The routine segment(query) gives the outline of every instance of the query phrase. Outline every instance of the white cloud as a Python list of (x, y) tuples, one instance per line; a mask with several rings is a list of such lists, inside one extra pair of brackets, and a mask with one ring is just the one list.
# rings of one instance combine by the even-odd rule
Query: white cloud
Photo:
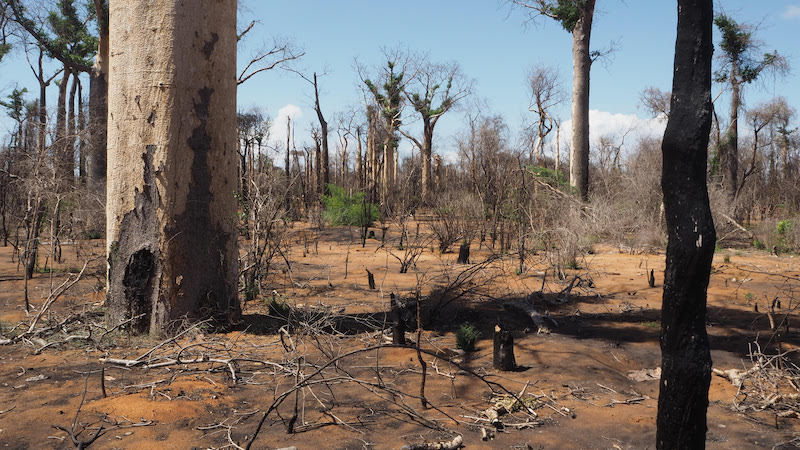
[[(279, 110), (277, 115), (273, 121), (270, 130), (270, 139), (272, 142), (285, 143), (287, 135), (287, 117), (291, 118), (293, 129), (299, 119), (303, 117), (303, 113), (301, 108), (292, 104), (287, 104)], [(302, 136), (302, 127), (299, 134)]]
[(796, 19), (800, 18), (800, 5), (787, 5), (781, 16), (785, 19)]
[[(606, 136), (610, 137), (614, 142), (619, 143), (623, 135), (627, 132), (623, 151), (632, 148), (640, 138), (662, 137), (666, 126), (666, 118), (641, 118), (634, 114), (618, 114), (596, 110), (590, 110), (589, 114), (590, 122), (590, 145), (593, 147), (597, 145), (601, 137)], [(568, 120), (562, 124), (561, 140), (562, 148), (568, 148), (570, 142), (572, 122)]]

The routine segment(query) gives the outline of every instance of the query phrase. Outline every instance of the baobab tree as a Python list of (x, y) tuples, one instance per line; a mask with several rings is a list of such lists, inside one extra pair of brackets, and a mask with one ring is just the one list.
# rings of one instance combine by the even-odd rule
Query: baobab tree
[(460, 66), (456, 63), (442, 64), (433, 64), (424, 59), (418, 65), (416, 76), (411, 79), (405, 87), (404, 92), (409, 103), (420, 116), (423, 127), (422, 140), (418, 139), (405, 131), (399, 130), (402, 135), (408, 138), (420, 149), (421, 157), (421, 198), (423, 202), (428, 201), (432, 185), (431, 167), (434, 130), (439, 119), (447, 112), (454, 108), (456, 104), (471, 92), (471, 83), (466, 80), (461, 72)]
[(544, 16), (558, 21), (564, 29), (572, 34), (573, 72), (572, 105), (572, 134), (570, 152), (570, 184), (576, 187), (584, 200), (588, 200), (589, 174), (589, 101), (590, 71), (593, 59), (601, 54), (590, 50), (590, 42), (595, 0), (511, 0), (515, 4), (530, 10), (533, 17)]
[(399, 139), (397, 133), (402, 121), (401, 117), (404, 97), (403, 92), (406, 82), (406, 68), (407, 61), (398, 67), (396, 60), (390, 59), (382, 70), (378, 79), (380, 84), (376, 85), (372, 80), (362, 77), (364, 83), (371, 94), (374, 98), (379, 110), (385, 132), (383, 147), (383, 181), (381, 185), (382, 202), (385, 206), (390, 207), (391, 197), (394, 191), (395, 177), (395, 153)]
[(738, 123), (739, 111), (742, 105), (741, 92), (744, 85), (754, 81), (766, 70), (771, 69), (781, 73), (788, 71), (788, 63), (784, 57), (775, 52), (757, 55), (758, 47), (752, 35), (752, 26), (737, 23), (734, 19), (724, 14), (720, 14), (714, 19), (714, 23), (722, 34), (720, 43), (722, 67), (715, 75), (716, 82), (729, 84), (731, 95), (730, 118), (728, 131), (720, 144), (720, 152), (725, 165), (725, 176), (723, 180), (723, 184), (728, 195), (728, 199), (732, 204), (735, 200), (738, 189), (739, 154), (738, 149)]
[(240, 313), (237, 291), (236, 203), (232, 195), (237, 186), (236, 115), (236, 2), (211, 0), (167, 1), (130, 0), (110, 2), (110, 52), (109, 116), (114, 118), (109, 127), (109, 169), (107, 207), (107, 246), (109, 266), (108, 302), (110, 322), (132, 319), (132, 330), (157, 334), (173, 331), (184, 320), (215, 318), (221, 326), (236, 320)]
[(90, 189), (100, 194), (104, 193), (106, 183), (108, 102), (109, 19), (108, 0), (93, 0), (94, 10), (98, 27), (97, 52), (90, 72), (89, 103), (89, 145), (87, 167), (87, 171)]
[(707, 189), (707, 151), (711, 121), (711, 77), (713, 0), (678, 0), (678, 17), (670, 114), (662, 144), (662, 184), (668, 239), (662, 306), (661, 335), (662, 371), (658, 401), (657, 428), (657, 449), (705, 448), (706, 416), (711, 369), (711, 360), (706, 324), (706, 309), (707, 291), (716, 238)]

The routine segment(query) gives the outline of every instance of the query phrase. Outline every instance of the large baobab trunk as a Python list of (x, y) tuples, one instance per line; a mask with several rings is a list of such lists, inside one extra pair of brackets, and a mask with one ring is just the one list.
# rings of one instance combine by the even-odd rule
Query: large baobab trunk
[(713, 8), (711, 0), (679, 0), (671, 108), (662, 146), (663, 159), (662, 182), (668, 239), (662, 310), (661, 346), (662, 354), (662, 373), (658, 403), (657, 430), (657, 449), (703, 448), (705, 443), (706, 419), (711, 362), (706, 325), (706, 309), (707, 289), (716, 238), (706, 184), (707, 148), (711, 123), (711, 73)]
[(90, 75), (89, 98), (89, 136), (88, 175), (90, 188), (96, 193), (104, 194), (106, 182), (108, 109), (108, 86), (109, 60), (109, 29), (108, 18), (104, 13), (106, 1), (94, 0), (98, 17), (99, 30), (98, 43), (98, 50)]
[(433, 129), (430, 123), (430, 119), (424, 120), (423, 143), (421, 150), (421, 167), (422, 171), (421, 176), (421, 195), (423, 202), (428, 202), (431, 197), (431, 193), (433, 186), (431, 173)]
[(213, 317), (220, 326), (236, 320), (240, 313), (237, 291), (236, 203), (233, 194), (237, 184), (236, 109), (236, 0), (131, 0), (111, 2), (110, 41), (114, 47), (110, 58), (108, 155), (107, 246), (109, 265), (109, 316), (111, 323), (143, 315), (131, 323), (135, 332), (168, 333), (187, 321)]
[(589, 0), (580, 5), (581, 15), (572, 32), (573, 38), (573, 79), (572, 102), (572, 135), (570, 153), (570, 184), (576, 187), (584, 200), (588, 200), (589, 174), (589, 94), (591, 61), (590, 50), (590, 40), (595, 0)]

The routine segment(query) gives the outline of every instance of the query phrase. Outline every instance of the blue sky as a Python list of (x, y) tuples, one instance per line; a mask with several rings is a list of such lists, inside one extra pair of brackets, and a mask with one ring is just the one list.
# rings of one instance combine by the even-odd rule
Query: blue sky
[[(526, 72), (535, 64), (551, 65), (559, 71), (565, 92), (571, 88), (571, 36), (552, 20), (528, 21), (524, 10), (511, 8), (501, 0), (408, 0), (395, 3), (383, 0), (291, 1), (240, 0), (240, 27), (254, 19), (260, 22), (241, 45), (239, 61), (244, 64), (251, 52), (279, 36), (290, 40), (307, 53), (294, 67), (305, 72), (326, 73), (320, 80), (322, 107), (330, 123), (338, 112), (361, 104), (359, 80), (355, 68), (355, 61), (372, 68), (384, 63), (381, 48), (398, 46), (429, 54), (433, 62), (458, 61), (467, 77), (474, 80), (474, 98), (486, 101), (486, 114), (503, 114), (513, 139), (532, 116), (527, 111), (529, 96), (526, 86)], [(639, 93), (648, 86), (670, 89), (676, 20), (676, 2), (651, 0), (598, 0), (592, 35), (592, 48), (603, 49), (614, 43), (616, 50), (608, 60), (594, 64), (591, 77), (592, 138), (604, 133), (620, 133), (630, 124), (640, 127), (643, 134), (659, 132), (661, 124), (646, 121), (647, 115), (639, 106)], [(283, 141), (286, 111), (297, 115), (297, 146), (310, 142), (307, 131), (314, 120), (311, 86), (290, 72), (275, 70), (258, 75), (239, 88), (239, 110), (258, 108), (276, 122), (273, 137)], [(715, 2), (715, 8), (742, 22), (758, 24), (757, 36), (766, 51), (777, 50), (797, 66), (800, 48), (797, 30), (800, 25), (800, 0), (768, 0), (761, 2), (733, 0)], [(800, 67), (789, 76), (748, 86), (743, 97), (749, 107), (776, 95), (785, 95), (790, 105), (800, 109)], [(35, 93), (35, 83), (23, 58), (18, 54), (8, 56), (0, 68), (0, 95), (6, 96), (17, 82)], [(437, 126), (436, 151), (447, 154), (454, 150), (454, 136), (465, 124), (462, 110), (446, 114)], [(566, 122), (569, 118), (569, 100), (565, 101), (556, 114)], [(407, 111), (409, 132), (416, 134), (418, 125), (410, 121), (413, 111)], [(718, 100), (720, 113), (727, 110), (725, 95)], [(0, 130), (9, 130), (9, 120), (1, 119)], [(55, 90), (50, 95), (50, 105), (55, 103)], [(567, 139), (568, 122), (561, 135)], [(333, 144), (337, 135), (329, 136)]]

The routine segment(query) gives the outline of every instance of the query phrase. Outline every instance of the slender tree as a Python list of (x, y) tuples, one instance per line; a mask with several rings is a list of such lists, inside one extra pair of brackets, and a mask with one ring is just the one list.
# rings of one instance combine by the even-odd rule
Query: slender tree
[(590, 42), (595, 3), (595, 0), (511, 0), (516, 4), (531, 10), (534, 16), (546, 16), (559, 22), (565, 30), (572, 34), (573, 72), (572, 105), (572, 135), (570, 152), (570, 184), (576, 187), (584, 200), (588, 200), (589, 178), (589, 101), (590, 73), (593, 57), (600, 55), (590, 50)]
[(730, 121), (728, 130), (721, 144), (720, 152), (725, 165), (725, 175), (723, 183), (730, 202), (734, 203), (738, 190), (739, 161), (738, 136), (738, 124), (739, 114), (742, 104), (741, 93), (743, 86), (756, 80), (766, 69), (773, 69), (782, 73), (788, 70), (786, 59), (775, 51), (761, 55), (757, 55), (758, 47), (752, 35), (752, 26), (738, 23), (732, 18), (724, 14), (720, 14), (714, 19), (714, 23), (721, 32), (721, 58), (723, 67), (714, 74), (717, 82), (728, 83), (731, 91)]
[(129, 0), (110, 2), (110, 29), (109, 116), (114, 118), (109, 129), (109, 169), (107, 207), (107, 246), (109, 266), (108, 317), (113, 324), (130, 318), (133, 331), (160, 334), (174, 330), (184, 322), (213, 317), (220, 326), (236, 321), (240, 313), (237, 291), (238, 263), (234, 192), (237, 186), (236, 115), (236, 1), (200, 0)]
[(706, 310), (707, 290), (716, 237), (706, 184), (707, 152), (711, 119), (711, 74), (713, 6), (711, 0), (678, 0), (678, 17), (670, 114), (662, 145), (662, 184), (668, 239), (663, 295), (661, 329), (662, 372), (658, 402), (657, 427), (657, 449), (691, 449), (704, 448), (711, 367), (711, 359), (706, 328)]
[(377, 85), (369, 79), (363, 79), (364, 83), (374, 98), (384, 125), (385, 135), (383, 143), (383, 159), (382, 202), (387, 209), (391, 208), (391, 198), (394, 192), (395, 179), (394, 156), (398, 142), (397, 132), (402, 122), (401, 118), (403, 103), (403, 98), (405, 67), (397, 68), (395, 61), (389, 60), (386, 66), (382, 71), (380, 78), (381, 86)]
[(405, 95), (409, 103), (420, 116), (423, 127), (422, 140), (418, 139), (400, 129), (401, 134), (410, 139), (421, 151), (421, 200), (428, 203), (433, 186), (431, 172), (434, 130), (439, 119), (447, 112), (454, 108), (456, 104), (470, 93), (471, 85), (462, 75), (460, 67), (457, 63), (443, 64), (432, 64), (424, 59), (419, 65), (416, 76), (411, 79), (404, 89)]

